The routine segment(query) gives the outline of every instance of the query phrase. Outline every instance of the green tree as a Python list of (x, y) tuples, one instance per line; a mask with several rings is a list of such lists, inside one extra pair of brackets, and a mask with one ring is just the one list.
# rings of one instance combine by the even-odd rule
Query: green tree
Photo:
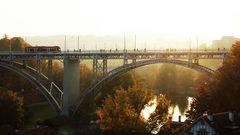
[(23, 123), (22, 119), (24, 114), (23, 105), (23, 98), (22, 98), (16, 95), (18, 94), (14, 92), (3, 88), (0, 88), (0, 110), (1, 108), (0, 115), (0, 125), (7, 124), (11, 125), (15, 127), (18, 127), (22, 125)]

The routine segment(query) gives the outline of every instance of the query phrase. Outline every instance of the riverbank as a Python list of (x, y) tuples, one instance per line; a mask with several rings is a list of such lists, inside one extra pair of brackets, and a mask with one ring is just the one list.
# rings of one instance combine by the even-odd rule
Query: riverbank
[(56, 113), (49, 104), (45, 103), (41, 103), (37, 104), (31, 105), (27, 107), (28, 109), (29, 116), (26, 121), (24, 125), (25, 128), (34, 128), (36, 126), (36, 122), (39, 121), (43, 121), (43, 120), (51, 118), (56, 116), (57, 115)]

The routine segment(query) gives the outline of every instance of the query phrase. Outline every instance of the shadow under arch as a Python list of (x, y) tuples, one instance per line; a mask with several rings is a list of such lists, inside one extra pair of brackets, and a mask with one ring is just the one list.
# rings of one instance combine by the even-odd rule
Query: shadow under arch
[(99, 92), (100, 92), (101, 89), (103, 85), (112, 80), (118, 76), (132, 69), (134, 69), (142, 66), (160, 63), (169, 64), (173, 64), (181, 66), (188, 68), (204, 73), (208, 75), (212, 75), (215, 71), (207, 67), (200, 65), (191, 63), (187, 61), (170, 59), (150, 59), (152, 60), (147, 60), (139, 61), (134, 63), (128, 64), (126, 64), (115, 69), (109, 72), (104, 76), (95, 81), (95, 82), (82, 92), (78, 102), (74, 107), (73, 111), (73, 115), (76, 114), (80, 107), (80, 106), (88, 96), (89, 95), (90, 95), (94, 92), (95, 94)]
[[(57, 90), (58, 88), (59, 93), (62, 97), (63, 94), (62, 92), (58, 87), (58, 86), (49, 80), (45, 75), (37, 73), (37, 71), (32, 68), (27, 66), (24, 69), (22, 64), (15, 62), (4, 61), (0, 61), (0, 67), (6, 69), (7, 69), (16, 73), (25, 78), (32, 84), (43, 94), (45, 98), (54, 110), (58, 113), (60, 113), (62, 109), (62, 107), (61, 102), (60, 102), (52, 95), (51, 91), (54, 86)], [(43, 82), (47, 83), (47, 86), (46, 86), (42, 83), (41, 84), (40, 78), (44, 80), (41, 82)], [(34, 76), (33, 74), (40, 76), (39, 78), (35, 77)], [(49, 86), (50, 90), (46, 87), (48, 86)]]

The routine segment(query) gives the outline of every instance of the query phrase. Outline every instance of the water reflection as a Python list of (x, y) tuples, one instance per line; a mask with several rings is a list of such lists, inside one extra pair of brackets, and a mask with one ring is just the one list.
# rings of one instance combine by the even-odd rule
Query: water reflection
[[(179, 96), (171, 96), (173, 97), (168, 97), (169, 100), (171, 100), (171, 105), (169, 109), (169, 116), (173, 117), (172, 118), (172, 121), (179, 121), (179, 116), (181, 116), (181, 120), (182, 122), (186, 120), (186, 116), (185, 113), (190, 109), (190, 105), (193, 99), (193, 97)], [(145, 106), (141, 113), (141, 115), (146, 121), (150, 116), (150, 115), (155, 109), (157, 105), (156, 102), (156, 97), (153, 97), (155, 98), (148, 103), (149, 104), (151, 104), (151, 106)]]
[(181, 121), (185, 121), (186, 120), (186, 116), (185, 113), (190, 109), (190, 105), (192, 101), (193, 98), (191, 97), (184, 97), (183, 99), (183, 96), (181, 102), (177, 102), (173, 103), (175, 102), (172, 103), (170, 108), (169, 109), (169, 114), (172, 118), (173, 121), (177, 121), (179, 120), (179, 116), (181, 116)]
[(157, 99), (155, 96), (154, 99), (149, 102), (147, 107), (146, 105), (143, 110), (141, 112), (141, 116), (146, 120), (148, 120), (152, 112), (154, 112), (157, 106)]

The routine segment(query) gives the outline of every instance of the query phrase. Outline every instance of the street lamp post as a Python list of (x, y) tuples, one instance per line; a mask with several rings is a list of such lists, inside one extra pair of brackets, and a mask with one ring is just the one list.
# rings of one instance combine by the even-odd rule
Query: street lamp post
[(9, 45), (10, 49), (9, 47), (10, 58), (10, 62), (12, 59), (12, 47), (11, 38), (9, 36)]
[(134, 46), (134, 50), (136, 50), (136, 33), (135, 35), (135, 41)]
[(66, 34), (65, 36), (64, 44), (65, 48), (65, 54), (67, 50), (66, 49)]
[(78, 38), (78, 52), (80, 48), (79, 47), (79, 35)]
[(126, 52), (126, 44), (125, 33), (124, 34), (124, 52)]
[(12, 52), (12, 48), (11, 39), (10, 37), (10, 54)]

